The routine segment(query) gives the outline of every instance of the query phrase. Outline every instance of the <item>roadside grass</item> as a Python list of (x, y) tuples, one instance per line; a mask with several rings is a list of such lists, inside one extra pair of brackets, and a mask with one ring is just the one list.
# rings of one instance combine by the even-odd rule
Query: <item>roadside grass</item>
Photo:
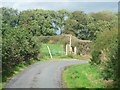
[(63, 71), (63, 75), (62, 75), (65, 87), (64, 85), (64, 87), (71, 88), (103, 88), (105, 87), (101, 79), (100, 71), (99, 68), (95, 66), (91, 66), (90, 64), (83, 64), (79, 65), (74, 65), (70, 67)]

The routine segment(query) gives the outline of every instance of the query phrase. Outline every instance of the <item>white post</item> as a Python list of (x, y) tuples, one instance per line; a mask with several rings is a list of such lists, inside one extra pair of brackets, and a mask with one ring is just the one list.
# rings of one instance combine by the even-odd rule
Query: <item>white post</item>
[(67, 49), (68, 45), (66, 43), (66, 56), (68, 51), (67, 52), (68, 47)]
[(50, 56), (52, 59), (52, 54), (51, 54), (49, 46), (47, 46)]
[(77, 53), (77, 49), (78, 48), (74, 47), (74, 52), (75, 56)]

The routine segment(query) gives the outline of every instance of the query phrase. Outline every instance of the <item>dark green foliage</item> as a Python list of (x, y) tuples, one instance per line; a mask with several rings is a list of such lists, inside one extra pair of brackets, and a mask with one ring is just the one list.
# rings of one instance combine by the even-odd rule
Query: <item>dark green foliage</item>
[[(3, 12), (4, 16), (6, 14), (5, 19), (3, 19), (3, 21), (8, 23), (12, 26), (14, 27), (19, 26), (27, 30), (34, 36), (50, 36), (55, 35), (57, 34), (55, 33), (59, 31), (58, 30), (61, 32), (57, 33), (58, 34), (71, 34), (79, 38), (79, 39), (88, 40), (94, 40), (99, 31), (103, 31), (105, 29), (110, 29), (115, 26), (117, 26), (117, 18), (118, 20), (116, 13), (111, 12), (107, 11), (100, 12), (96, 13), (93, 13), (87, 14), (81, 11), (77, 11), (69, 12), (65, 10), (54, 11), (52, 10), (44, 10), (40, 9), (32, 10), (27, 10), (17, 13), (17, 11), (15, 10), (9, 9), (9, 11), (5, 10), (5, 8), (3, 8)], [(6, 27), (8, 27), (7, 24)], [(114, 19), (111, 19), (112, 18)], [(4, 31), (3, 32), (4, 34)]]
[(65, 22), (64, 18), (67, 14), (68, 16), (68, 12), (64, 10), (57, 11), (43, 10), (28, 10), (20, 12), (19, 17), (19, 24), (20, 26), (25, 28), (26, 30), (30, 31), (33, 35), (34, 36), (49, 36), (56, 35), (56, 31), (60, 29), (62, 33), (62, 31), (64, 24), (64, 20)]
[[(17, 25), (17, 22), (15, 22), (15, 24), (16, 25), (10, 24), (14, 21), (14, 17), (17, 17), (18, 12), (17, 14), (16, 10), (3, 8), (2, 11), (3, 11), (2, 26), (2, 64), (3, 68), (2, 72), (3, 76), (3, 81), (7, 79), (7, 76), (13, 75), (12, 74), (14, 70), (15, 66), (21, 63), (29, 62), (29, 60), (36, 59), (37, 59), (37, 54), (39, 53), (38, 50), (39, 50), (37, 45), (33, 38), (32, 34), (31, 34), (26, 30)], [(15, 19), (16, 20), (18, 20), (18, 18)]]
[(118, 18), (116, 14), (112, 12), (106, 11), (99, 12), (95, 13), (86, 14), (83, 12), (78, 11), (74, 11), (74, 13), (73, 11), (65, 22), (65, 24), (63, 32), (66, 34), (71, 34), (79, 38), (79, 39), (86, 40), (92, 40), (96, 39), (97, 34), (100, 34), (98, 33), (107, 29), (109, 29), (109, 30), (113, 28), (113, 27), (117, 27), (117, 20)]
[(100, 56), (101, 52), (99, 51), (93, 51), (92, 53), (92, 57), (90, 63), (93, 64), (98, 64), (96, 65), (100, 64), (101, 60), (100, 62)]
[(45, 10), (47, 11), (41, 10), (28, 10), (20, 12), (19, 17), (19, 24), (22, 28), (23, 27), (31, 33), (32, 33), (33, 36), (39, 36), (44, 35), (45, 36), (50, 35), (54, 35), (55, 34), (54, 29), (52, 25), (52, 19), (51, 12), (55, 12), (53, 11), (51, 11), (47, 10), (49, 11)]

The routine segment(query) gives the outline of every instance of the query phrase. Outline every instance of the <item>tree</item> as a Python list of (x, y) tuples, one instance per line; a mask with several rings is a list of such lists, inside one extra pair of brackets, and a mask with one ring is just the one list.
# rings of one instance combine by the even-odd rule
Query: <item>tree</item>
[(79, 38), (80, 39), (87, 39), (87, 34), (89, 33), (87, 27), (86, 28), (87, 24), (87, 20), (88, 16), (83, 12), (79, 11), (74, 11), (74, 13), (73, 11), (67, 20), (66, 20), (65, 24), (64, 33), (69, 34), (71, 34)]
[(54, 28), (57, 32), (59, 29), (60, 33), (58, 34), (62, 34), (64, 29), (65, 22), (69, 16), (70, 14), (71, 13), (65, 10), (60, 10), (58, 12), (57, 10), (54, 14), (54, 17), (52, 17), (52, 22), (54, 26)]
[(49, 35), (47, 36), (51, 35), (55, 35), (54, 29), (52, 25), (52, 19), (51, 15), (52, 11), (46, 10), (25, 10), (27, 11), (22, 11), (19, 16), (20, 20), (19, 18), (19, 25), (27, 30), (31, 33), (34, 35), (32, 36), (41, 36), (41, 35), (45, 36)]
[[(2, 26), (2, 64), (3, 68), (2, 72), (3, 76), (3, 81), (6, 80), (7, 76), (9, 75), (9, 76), (13, 73), (15, 66), (21, 63), (28, 62), (33, 59), (37, 59), (37, 54), (39, 53), (39, 49), (36, 42), (33, 39), (32, 33), (31, 35), (27, 30), (20, 26), (18, 26), (18, 22), (15, 22), (13, 26), (13, 23), (12, 25), (13, 21), (17, 21), (19, 20), (18, 16), (19, 17), (17, 12), (16, 11), (16, 10), (4, 8), (2, 8), (3, 14), (2, 23), (3, 21)], [(7, 17), (8, 21), (6, 19)], [(16, 17), (18, 18), (13, 18)]]

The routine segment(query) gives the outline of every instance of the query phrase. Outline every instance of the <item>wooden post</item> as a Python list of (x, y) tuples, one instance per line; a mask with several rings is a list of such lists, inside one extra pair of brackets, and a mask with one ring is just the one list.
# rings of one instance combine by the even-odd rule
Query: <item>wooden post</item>
[(47, 46), (50, 56), (52, 59), (52, 54), (51, 54), (49, 46)]

